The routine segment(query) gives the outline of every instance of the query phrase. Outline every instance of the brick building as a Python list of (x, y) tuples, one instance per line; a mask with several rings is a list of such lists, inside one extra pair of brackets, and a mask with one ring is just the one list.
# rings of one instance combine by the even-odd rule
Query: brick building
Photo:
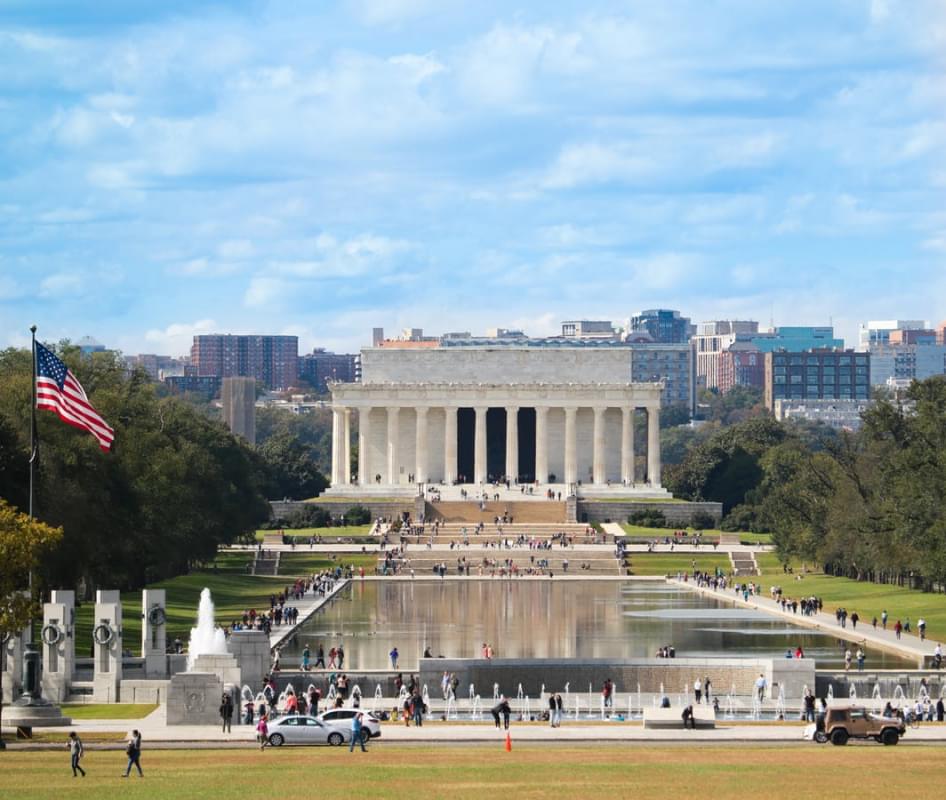
[(269, 389), (288, 389), (296, 383), (298, 374), (298, 338), (294, 336), (220, 335), (199, 335), (194, 337), (191, 353), (191, 362), (198, 376), (229, 377), (252, 377)]

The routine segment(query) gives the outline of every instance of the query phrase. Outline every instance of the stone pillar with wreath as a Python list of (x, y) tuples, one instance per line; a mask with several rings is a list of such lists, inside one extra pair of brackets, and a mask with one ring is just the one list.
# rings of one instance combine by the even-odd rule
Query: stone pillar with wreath
[(93, 673), (93, 702), (120, 702), (119, 692), (122, 676), (122, 609), (119, 590), (98, 590), (96, 594), (96, 600), (93, 619), (92, 648), (94, 664)]
[(75, 641), (74, 634), (75, 612), (75, 592), (66, 590), (54, 590), (51, 594), (51, 601), (43, 605), (43, 626), (40, 633), (43, 668), (41, 683), (43, 694), (49, 700), (55, 703), (62, 703), (67, 700), (71, 691), (75, 661)]
[(144, 662), (145, 678), (150, 679), (164, 679), (168, 677), (168, 667), (166, 633), (166, 592), (162, 589), (145, 589), (142, 594), (142, 644), (141, 651)]

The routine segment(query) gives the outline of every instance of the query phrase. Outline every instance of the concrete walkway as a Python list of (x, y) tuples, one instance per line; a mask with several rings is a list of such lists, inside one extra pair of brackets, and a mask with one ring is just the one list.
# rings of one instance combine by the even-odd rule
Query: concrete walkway
[(350, 581), (344, 579), (336, 582), (332, 589), (323, 596), (311, 592), (303, 597), (301, 601), (289, 601), (287, 604), (299, 609), (298, 622), (293, 625), (284, 625), (272, 628), (270, 635), (270, 644), (272, 649), (289, 637), (317, 611), (334, 598)]
[[(853, 628), (849, 620), (847, 627), (841, 628), (833, 614), (822, 612), (809, 616), (782, 610), (780, 605), (767, 596), (750, 596), (747, 602), (731, 588), (722, 592), (698, 587), (694, 582), (668, 579), (669, 583), (685, 587), (697, 593), (719, 599), (737, 606), (756, 609), (789, 621), (794, 624), (819, 630), (841, 639), (888, 651), (916, 661), (922, 669), (925, 661), (933, 656), (936, 640), (921, 641), (917, 635), (905, 634), (898, 640), (890, 624), (886, 630), (872, 627), (869, 621), (862, 620), (858, 628)], [(799, 585), (797, 597), (807, 596)]]

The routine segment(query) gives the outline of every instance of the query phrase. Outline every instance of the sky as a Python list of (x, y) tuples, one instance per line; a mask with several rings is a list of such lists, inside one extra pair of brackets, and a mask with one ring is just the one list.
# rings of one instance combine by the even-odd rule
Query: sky
[(296, 334), (303, 352), (317, 346), (348, 352), (370, 343), (371, 328), (422, 327), (430, 333), (514, 326), (534, 335), (556, 333), (561, 319), (625, 319), (642, 308), (675, 307), (695, 321), (733, 317), (777, 324), (832, 324), (852, 344), (865, 319), (946, 319), (946, 2), (939, 0), (671, 0), (581, 1), (343, 0), (337, 3), (171, 0), (0, 0), (0, 346), (27, 344), (32, 323), (46, 342), (89, 335), (126, 353), (186, 354), (195, 332)]

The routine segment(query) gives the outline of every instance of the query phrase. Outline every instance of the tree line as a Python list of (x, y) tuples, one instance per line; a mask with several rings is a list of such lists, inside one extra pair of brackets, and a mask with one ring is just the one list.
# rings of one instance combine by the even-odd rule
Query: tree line
[(859, 432), (838, 432), (824, 426), (782, 424), (770, 418), (751, 419), (721, 430), (689, 451), (679, 465), (668, 468), (665, 483), (677, 495), (686, 499), (723, 502), (726, 528), (771, 532), (779, 554), (787, 561), (794, 558), (822, 565), (826, 572), (862, 580), (909, 585), (926, 591), (946, 589), (946, 377), (939, 376), (913, 383), (899, 399), (881, 398), (864, 415)]
[[(95, 587), (131, 589), (185, 572), (213, 558), (219, 546), (251, 535), (269, 516), (268, 497), (309, 497), (326, 483), (302, 448), (286, 438), (256, 450), (192, 404), (167, 394), (141, 371), (128, 372), (118, 355), (106, 352), (83, 356), (77, 348), (64, 343), (54, 348), (86, 390), (92, 404), (117, 433), (112, 453), (102, 453), (93, 438), (64, 424), (48, 411), (36, 412), (40, 445), (33, 499), (36, 518), (64, 532), (58, 546), (45, 553), (36, 571), (45, 586), (76, 586), (86, 595)], [(0, 352), (0, 497), (25, 512), (28, 503), (29, 439), (32, 369), (30, 351), (10, 349)]]

